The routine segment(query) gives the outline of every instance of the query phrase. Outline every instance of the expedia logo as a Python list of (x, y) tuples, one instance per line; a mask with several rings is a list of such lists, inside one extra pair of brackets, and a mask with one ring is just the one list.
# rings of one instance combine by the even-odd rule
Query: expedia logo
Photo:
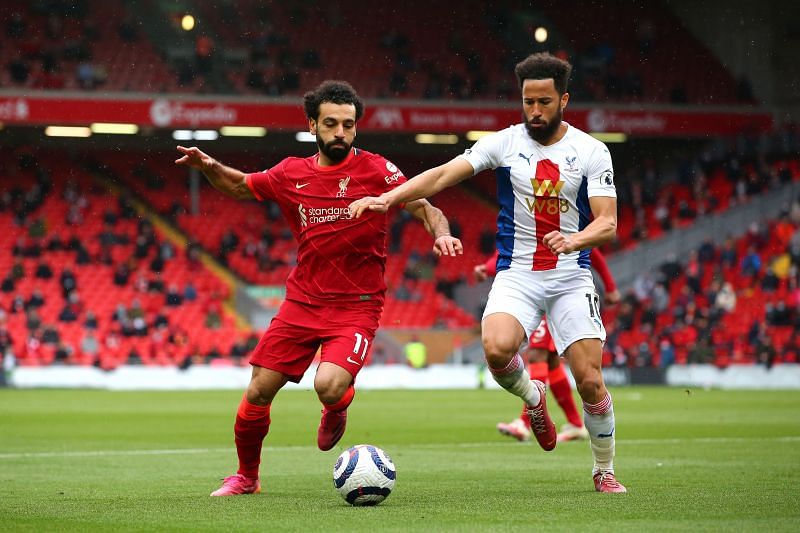
[(0, 119), (5, 120), (25, 120), (28, 118), (30, 109), (28, 103), (25, 99), (19, 98), (21, 99), (0, 101)]
[(158, 127), (164, 127), (172, 125), (186, 125), (197, 126), (203, 124), (233, 123), (237, 121), (237, 109), (220, 105), (205, 105), (199, 104), (191, 105), (178, 102), (174, 102), (164, 99), (157, 99), (152, 102), (150, 109), (150, 118), (153, 124)]
[(533, 189), (533, 195), (536, 197), (557, 197), (559, 196), (565, 182), (560, 180), (555, 182), (548, 179), (540, 180), (532, 177), (531, 182)]
[(369, 120), (368, 125), (377, 127), (382, 129), (386, 129), (398, 127), (404, 127), (404, 118), (401, 110), (396, 108), (378, 108)]

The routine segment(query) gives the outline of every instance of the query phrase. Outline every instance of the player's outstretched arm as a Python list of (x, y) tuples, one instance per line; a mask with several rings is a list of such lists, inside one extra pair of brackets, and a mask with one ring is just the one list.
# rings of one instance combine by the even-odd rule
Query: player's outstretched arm
[(224, 165), (195, 147), (189, 147), (177, 146), (177, 150), (184, 155), (175, 161), (176, 164), (198, 169), (204, 174), (212, 186), (227, 195), (239, 199), (255, 199), (254, 195), (246, 183), (245, 174), (240, 171)]
[(614, 239), (616, 235), (617, 217), (617, 202), (615, 197), (594, 196), (589, 198), (590, 207), (594, 217), (591, 223), (582, 230), (571, 235), (565, 235), (558, 231), (553, 231), (544, 236), (543, 242), (555, 254), (564, 254), (602, 245)]
[(351, 215), (358, 219), (365, 210), (385, 212), (391, 207), (401, 203), (429, 197), (444, 189), (472, 176), (474, 172), (472, 165), (463, 158), (455, 158), (447, 163), (425, 171), (392, 190), (377, 197), (366, 197), (355, 201), (349, 205)]
[(449, 223), (441, 210), (437, 208), (424, 199), (419, 199), (406, 204), (405, 209), (424, 224), (425, 228), (434, 238), (434, 244), (433, 249), (437, 256), (453, 256), (463, 254), (463, 247), (461, 241), (450, 234), (450, 230)]

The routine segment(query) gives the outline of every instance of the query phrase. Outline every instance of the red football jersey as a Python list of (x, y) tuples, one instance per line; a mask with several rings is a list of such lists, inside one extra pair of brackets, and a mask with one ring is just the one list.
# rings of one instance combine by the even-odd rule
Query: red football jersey
[(286, 283), (286, 299), (318, 305), (345, 302), (372, 300), (383, 301), (386, 288), (384, 280), (388, 215), (367, 211), (358, 219), (352, 219), (349, 214), (348, 205), (357, 199), (367, 196), (378, 196), (407, 180), (396, 166), (381, 156), (354, 148), (345, 160), (334, 166), (323, 167), (318, 164), (318, 155), (306, 158), (288, 157), (269, 170), (246, 175), (246, 182), (258, 200), (271, 199), (279, 205), (298, 243), (297, 265), (292, 271)]

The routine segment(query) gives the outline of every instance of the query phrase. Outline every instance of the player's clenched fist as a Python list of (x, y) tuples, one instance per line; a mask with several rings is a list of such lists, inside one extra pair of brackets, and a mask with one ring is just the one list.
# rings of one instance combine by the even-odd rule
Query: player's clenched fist
[(389, 208), (388, 202), (382, 196), (378, 197), (370, 197), (368, 196), (352, 202), (349, 206), (349, 210), (352, 218), (359, 218), (365, 210), (368, 210), (383, 213), (387, 212)]
[(565, 235), (558, 231), (552, 231), (545, 235), (543, 242), (550, 250), (553, 253), (557, 255), (562, 254), (567, 254), (575, 251), (575, 247), (570, 237)]
[(176, 149), (184, 155), (175, 161), (175, 163), (181, 165), (185, 165), (202, 171), (210, 169), (213, 165), (215, 161), (214, 159), (200, 150), (196, 147), (191, 147), (187, 148), (179, 145)]

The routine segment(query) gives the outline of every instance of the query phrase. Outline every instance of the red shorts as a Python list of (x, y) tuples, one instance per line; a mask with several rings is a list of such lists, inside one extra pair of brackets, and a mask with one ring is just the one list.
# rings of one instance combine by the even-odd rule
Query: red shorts
[(382, 302), (358, 302), (351, 305), (329, 306), (316, 306), (289, 300), (285, 300), (253, 352), (250, 361), (252, 365), (267, 368), (286, 375), (290, 381), (299, 382), (313, 361), (317, 352), (321, 348), (320, 361), (333, 363), (347, 370), (354, 378), (362, 368), (370, 351), (383, 308)]
[(542, 349), (552, 353), (556, 351), (555, 345), (547, 325), (546, 319), (544, 316), (537, 327), (532, 334), (529, 344), (529, 349)]

